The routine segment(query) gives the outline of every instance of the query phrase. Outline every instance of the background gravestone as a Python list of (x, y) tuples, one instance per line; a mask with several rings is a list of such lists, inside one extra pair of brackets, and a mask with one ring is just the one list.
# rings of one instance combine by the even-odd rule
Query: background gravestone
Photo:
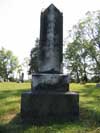
[(74, 92), (70, 92), (69, 89), (68, 81), (69, 81), (68, 75), (64, 75), (61, 70), (63, 54), (62, 52), (63, 46), (63, 15), (52, 3), (45, 11), (41, 13), (41, 19), (40, 34), (39, 53), (39, 57), (38, 64), (39, 72), (32, 75), (32, 86), (31, 91), (23, 93), (21, 99), (21, 115), (23, 122), (46, 122), (49, 120), (62, 120), (60, 119), (69, 120), (73, 120), (78, 118), (79, 114), (79, 96), (78, 94)]

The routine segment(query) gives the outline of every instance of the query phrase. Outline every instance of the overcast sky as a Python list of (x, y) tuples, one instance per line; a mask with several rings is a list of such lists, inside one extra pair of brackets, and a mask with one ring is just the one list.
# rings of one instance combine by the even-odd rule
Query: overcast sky
[(28, 57), (30, 53), (31, 48), (33, 48), (36, 37), (39, 37), (40, 25), (40, 13), (43, 8), (46, 8), (52, 3), (63, 12), (64, 20), (63, 30), (64, 32), (64, 37), (66, 36), (67, 30), (70, 30), (73, 25), (77, 23), (79, 19), (83, 18), (84, 14), (88, 11), (99, 10), (100, 8), (100, 0), (0, 0), (0, 48), (3, 47), (5, 48), (13, 51), (14, 55), (18, 56), (21, 61), (24, 57)]

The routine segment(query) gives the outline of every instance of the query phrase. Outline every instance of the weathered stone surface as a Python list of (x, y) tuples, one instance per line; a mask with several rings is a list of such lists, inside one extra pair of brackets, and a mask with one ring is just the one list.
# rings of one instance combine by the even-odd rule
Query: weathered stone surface
[(62, 43), (63, 37), (63, 18), (62, 14), (55, 6), (51, 4), (45, 11), (41, 13), (41, 24), (39, 50), (39, 64), (38, 69), (39, 67), (39, 72), (35, 74), (33, 74), (32, 79), (32, 87), (30, 92), (26, 92), (22, 94), (21, 99), (21, 113), (22, 121), (25, 122), (41, 122), (51, 120), (58, 120), (65, 119), (65, 121), (70, 120), (78, 119), (79, 115), (79, 96), (78, 94), (73, 92), (69, 92), (69, 79), (67, 75), (63, 75), (61, 69), (62, 71), (62, 59), (63, 55), (62, 51), (63, 47), (63, 41)]
[(77, 93), (71, 92), (61, 93), (55, 92), (55, 93), (50, 92), (46, 93), (44, 92), (38, 93), (26, 92), (22, 94), (21, 105), (21, 115), (23, 122), (45, 122), (49, 120), (53, 120), (58, 119), (56, 120), (61, 120), (63, 119), (67, 121), (68, 120), (74, 120), (78, 118), (79, 116), (79, 95)]
[(100, 88), (100, 83), (96, 84), (96, 87), (99, 88)]
[(40, 45), (39, 43), (40, 48), (39, 63), (39, 72), (52, 73), (61, 73), (62, 55), (63, 57), (62, 53), (63, 45), (63, 17), (61, 12), (52, 4), (45, 10), (45, 11), (41, 13), (41, 24), (40, 29), (41, 27), (40, 32)]
[(61, 92), (65, 92), (70, 90), (69, 89), (67, 86), (69, 79), (68, 81), (68, 76), (63, 74), (48, 74), (38, 73), (40, 74), (37, 73), (35, 74), (33, 74), (32, 77), (32, 89), (33, 93), (35, 91), (54, 91), (59, 92), (57, 91)]

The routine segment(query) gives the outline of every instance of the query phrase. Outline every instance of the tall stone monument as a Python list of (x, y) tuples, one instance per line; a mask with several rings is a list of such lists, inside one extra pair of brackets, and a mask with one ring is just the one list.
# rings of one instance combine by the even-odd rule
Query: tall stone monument
[(41, 19), (40, 34), (39, 53), (38, 64), (39, 72), (37, 73), (33, 73), (32, 78), (32, 86), (31, 91), (23, 93), (21, 99), (21, 115), (23, 122), (42, 122), (50, 120), (61, 120), (59, 119), (72, 120), (77, 119), (79, 115), (79, 96), (77, 93), (69, 91), (68, 82), (68, 76), (63, 74), (62, 71), (63, 50), (63, 15), (52, 3), (45, 11), (41, 13)]

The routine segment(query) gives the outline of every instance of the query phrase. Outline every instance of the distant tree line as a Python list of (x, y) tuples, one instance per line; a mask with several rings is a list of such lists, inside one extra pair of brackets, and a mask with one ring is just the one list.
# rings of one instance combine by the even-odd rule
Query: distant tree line
[(20, 82), (24, 82), (24, 77), (23, 68), (27, 67), (26, 68), (28, 72), (29, 61), (29, 58), (25, 57), (27, 58), (24, 58), (24, 60), (22, 64), (19, 63), (18, 59), (13, 53), (11, 50), (8, 50), (2, 47), (0, 50), (0, 82), (3, 81), (13, 81)]

